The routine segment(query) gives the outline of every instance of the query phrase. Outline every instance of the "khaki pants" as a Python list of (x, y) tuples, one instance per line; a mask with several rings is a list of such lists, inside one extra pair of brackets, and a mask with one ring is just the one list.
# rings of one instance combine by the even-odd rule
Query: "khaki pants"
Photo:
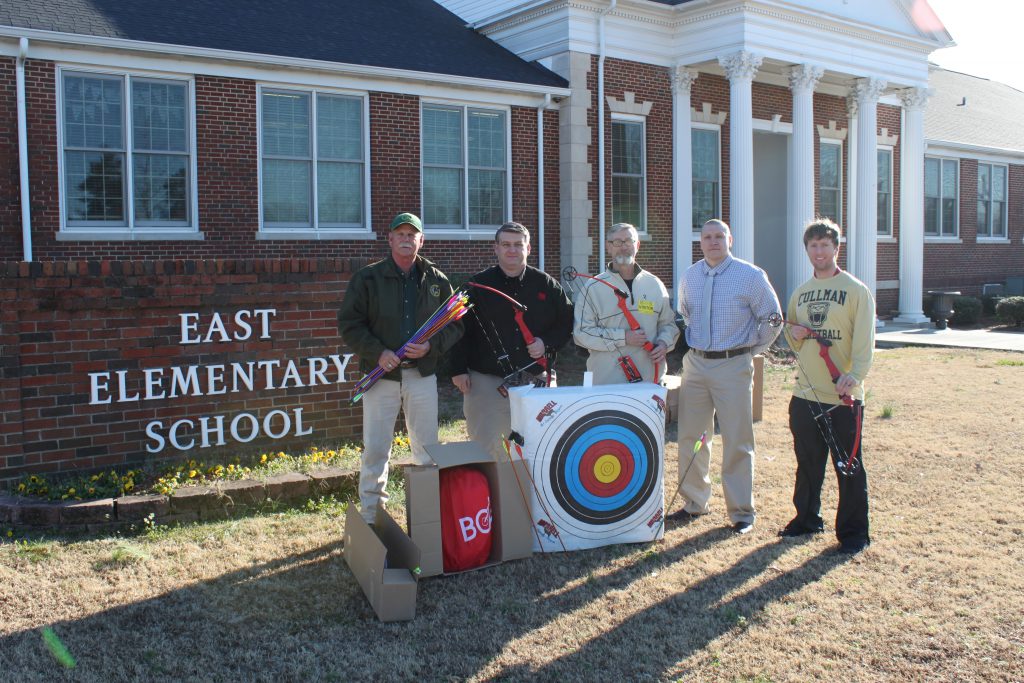
[[(728, 514), (732, 523), (743, 521), (753, 524), (756, 516), (752, 493), (755, 445), (752, 414), (753, 360), (749, 353), (729, 359), (706, 359), (688, 352), (684, 357), (680, 391), (679, 442), (680, 493), (685, 502), (684, 510), (696, 514), (708, 513), (711, 490), (709, 474), (710, 464), (710, 447), (714, 432), (714, 417), (717, 412), (722, 443), (722, 484)], [(694, 454), (694, 446), (704, 431), (707, 435), (707, 443)]]
[(463, 407), (469, 438), (480, 445), (500, 462), (506, 457), (502, 440), (508, 436), (511, 430), (510, 401), (498, 393), (497, 388), (502, 384), (502, 378), (469, 370), (470, 390), (463, 398)]
[(403, 409), (413, 458), (418, 465), (432, 462), (425, 452), (424, 446), (438, 443), (438, 394), (435, 374), (423, 377), (416, 368), (401, 370), (401, 381), (382, 379), (363, 395), (363, 437), (364, 445), (359, 486), (362, 517), (369, 523), (374, 522), (378, 510), (386, 504), (388, 497), (385, 488), (388, 478), (390, 453), (399, 409)]

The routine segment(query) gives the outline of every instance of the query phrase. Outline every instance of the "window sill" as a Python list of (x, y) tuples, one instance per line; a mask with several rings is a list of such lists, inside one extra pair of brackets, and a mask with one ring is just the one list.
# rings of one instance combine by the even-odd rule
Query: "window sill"
[(976, 238), (977, 243), (982, 244), (1010, 244), (1011, 242), (1010, 238), (998, 237), (990, 237), (980, 236)]
[(424, 233), (426, 238), (430, 240), (476, 241), (493, 241), (495, 236), (496, 226), (495, 231), (488, 230), (486, 231), (475, 230), (471, 231), (467, 230), (456, 230), (434, 229), (427, 227)]
[(57, 232), (56, 241), (202, 241), (206, 238), (203, 233), (190, 229), (162, 229), (144, 230), (138, 229), (131, 231), (127, 229), (119, 230), (99, 230), (85, 228), (81, 229), (67, 229)]
[(298, 229), (265, 229), (256, 233), (256, 241), (295, 240), (322, 241), (363, 240), (377, 240), (377, 233), (361, 229), (355, 230), (326, 230)]
[(889, 235), (878, 235), (875, 243), (882, 244), (897, 244), (897, 239)]
[(958, 237), (945, 237), (925, 236), (925, 244), (963, 244), (962, 240)]

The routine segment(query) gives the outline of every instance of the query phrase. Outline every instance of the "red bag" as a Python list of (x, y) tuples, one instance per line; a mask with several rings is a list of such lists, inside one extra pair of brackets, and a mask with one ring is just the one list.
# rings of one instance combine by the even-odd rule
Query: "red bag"
[(485, 474), (469, 465), (441, 469), (439, 474), (443, 567), (445, 572), (456, 572), (480, 566), (486, 563), (490, 555), (492, 546), (491, 525), (492, 519), (489, 484)]

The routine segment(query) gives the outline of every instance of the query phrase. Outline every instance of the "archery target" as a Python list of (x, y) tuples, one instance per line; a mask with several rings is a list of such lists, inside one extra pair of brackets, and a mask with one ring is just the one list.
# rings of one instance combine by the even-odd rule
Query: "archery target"
[(523, 453), (534, 481), (530, 510), (541, 534), (535, 537), (535, 551), (591, 548), (615, 543), (652, 541), (661, 535), (660, 519), (663, 512), (664, 401), (667, 389), (651, 383), (592, 387), (528, 388), (511, 392), (513, 430), (523, 436)]

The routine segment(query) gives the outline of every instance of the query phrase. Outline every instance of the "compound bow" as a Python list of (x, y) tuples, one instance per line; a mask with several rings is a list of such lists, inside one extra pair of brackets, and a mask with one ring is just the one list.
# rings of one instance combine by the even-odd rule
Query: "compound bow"
[[(834, 408), (825, 409), (810, 380), (810, 376), (803, 367), (797, 352), (796, 359), (818, 406), (818, 414), (814, 415), (815, 422), (832, 455), (838, 474), (851, 477), (859, 468), (858, 454), (860, 445), (863, 423), (863, 404), (861, 400), (855, 399), (847, 392), (838, 396), (843, 404), (851, 408), (854, 418), (854, 439), (849, 454), (842, 448), (836, 436), (829, 414)], [(770, 326), (777, 327), (784, 324), (807, 330), (807, 335), (818, 343), (819, 353), (829, 372), (833, 384), (837, 383), (843, 374), (830, 355), (832, 341), (822, 336), (816, 331), (806, 325), (786, 320), (777, 313), (768, 317), (766, 321)]]
[[(517, 300), (505, 293), (493, 287), (470, 281), (465, 285), (489, 291), (507, 300), (512, 306), (514, 311), (513, 318), (527, 346), (533, 343), (536, 338), (526, 324), (524, 317), (527, 307)], [(541, 367), (546, 374), (546, 386), (550, 386), (551, 378), (551, 371), (547, 356), (543, 355), (539, 358), (534, 360), (527, 368), (535, 363)], [(513, 369), (511, 373), (506, 380), (527, 369), (522, 368), (517, 370)], [(508, 367), (512, 368), (511, 359), (506, 352), (505, 356), (509, 358)], [(490, 342), (489, 334), (485, 333)], [(474, 313), (479, 318), (476, 309)], [(481, 322), (481, 330), (484, 327)], [(500, 333), (498, 339), (500, 344)]]

